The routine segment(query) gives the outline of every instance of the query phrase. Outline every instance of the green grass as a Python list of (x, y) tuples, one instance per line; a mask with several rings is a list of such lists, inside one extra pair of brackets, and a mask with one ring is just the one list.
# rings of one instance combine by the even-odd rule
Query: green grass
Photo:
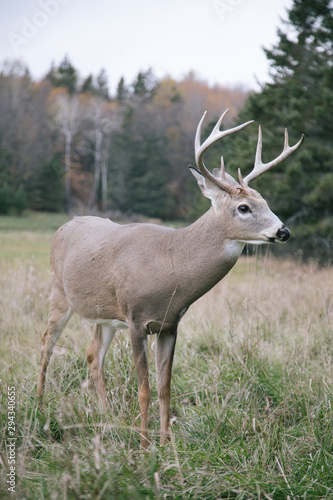
[(147, 453), (139, 448), (139, 408), (137, 400), (137, 385), (128, 333), (118, 332), (110, 348), (106, 361), (106, 377), (112, 407), (109, 413), (101, 413), (90, 381), (84, 354), (91, 338), (91, 324), (74, 316), (59, 340), (49, 368), (44, 410), (37, 410), (36, 385), (39, 366), (40, 335), (46, 327), (50, 276), (48, 265), (48, 249), (52, 232), (46, 228), (46, 219), (34, 221), (31, 214), (28, 228), (7, 220), (7, 229), (0, 230), (1, 383), (1, 473), (0, 498), (15, 498), (6, 490), (8, 451), (5, 446), (8, 435), (7, 402), (7, 386), (16, 388), (16, 498), (25, 499), (243, 499), (333, 499), (333, 271), (276, 259), (264, 254), (260, 257), (243, 257), (222, 283), (192, 306), (181, 322), (175, 357), (172, 385), (172, 417), (173, 443), (159, 447), (159, 419), (154, 363), (155, 337), (150, 338), (151, 381), (154, 388), (149, 422), (151, 445)]
[(5, 231), (9, 232), (14, 231), (32, 231), (45, 232), (54, 231), (68, 220), (67, 214), (61, 213), (54, 213), (36, 212), (26, 211), (21, 217), (15, 217), (10, 215), (6, 216), (0, 216), (0, 232)]
[(55, 231), (63, 224), (68, 221), (68, 216), (64, 214), (36, 212), (26, 211), (21, 217), (7, 216), (0, 216), (0, 267), (15, 266), (23, 262), (27, 263), (28, 261), (32, 264), (36, 263), (39, 268), (42, 264), (45, 269), (49, 264), (49, 252), (51, 239)]

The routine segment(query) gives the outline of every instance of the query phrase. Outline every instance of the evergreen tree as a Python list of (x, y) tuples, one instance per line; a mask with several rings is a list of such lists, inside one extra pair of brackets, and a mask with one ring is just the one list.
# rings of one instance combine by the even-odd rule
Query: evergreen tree
[[(167, 159), (167, 145), (165, 139), (158, 136), (157, 132), (139, 129), (134, 107), (128, 106), (125, 111), (122, 129), (113, 140), (110, 157), (116, 159), (111, 164), (111, 206), (126, 213), (136, 213), (151, 217), (168, 218), (174, 213), (174, 197), (170, 194), (169, 185), (171, 180), (172, 170)], [(139, 134), (133, 131), (141, 130)]]
[(22, 184), (16, 191), (13, 196), (12, 205), (18, 215), (21, 215), (27, 207), (27, 199), (25, 190)]
[(117, 102), (121, 104), (124, 103), (124, 102), (128, 96), (128, 90), (125, 84), (125, 82), (124, 77), (121, 77), (118, 83), (116, 93), (116, 98)]
[(65, 56), (63, 60), (60, 64), (58, 68), (54, 68), (53, 64), (47, 76), (48, 79), (54, 87), (63, 87), (67, 89), (70, 95), (76, 91), (78, 78), (77, 72), (69, 60), (68, 56)]
[(158, 137), (153, 133), (145, 135), (136, 146), (133, 150), (136, 153), (132, 156), (128, 182), (128, 186), (130, 205), (131, 211), (151, 217), (156, 217), (165, 218), (172, 212), (173, 206), (173, 201), (168, 192), (168, 186), (167, 186), (169, 166), (166, 158), (164, 141)]
[(81, 91), (82, 93), (86, 93), (88, 92), (94, 94), (96, 90), (95, 89), (93, 82), (93, 77), (91, 73), (83, 82), (82, 84)]
[(108, 80), (107, 75), (105, 69), (102, 69), (98, 75), (97, 78), (97, 93), (99, 97), (100, 97), (104, 100), (108, 100), (110, 99), (108, 87)]
[(4, 215), (8, 213), (12, 205), (12, 191), (6, 181), (5, 183), (1, 184), (0, 187), (0, 214)]
[(29, 190), (29, 207), (34, 210), (52, 212), (58, 212), (64, 210), (63, 183), (63, 168), (61, 163), (58, 158), (55, 157), (49, 162), (40, 165), (36, 170), (30, 179), (28, 184)]
[[(263, 160), (266, 161), (278, 155), (283, 146), (283, 130), (287, 125), (290, 136), (290, 144), (294, 144), (300, 137), (301, 133), (305, 133), (305, 142), (297, 154), (253, 183), (254, 187), (258, 189), (269, 202), (274, 211), (292, 226), (295, 246), (307, 256), (311, 254), (325, 260), (332, 258), (333, 227), (333, 192), (330, 188), (333, 184), (333, 147), (332, 138), (333, 124), (332, 120), (333, 108), (333, 11), (332, 2), (328, 0), (295, 0), (288, 14), (288, 20), (285, 24), (285, 30), (278, 30), (279, 40), (276, 46), (265, 52), (271, 63), (271, 74), (272, 82), (264, 85), (261, 92), (250, 96), (239, 116), (240, 121), (254, 119), (263, 125)], [(249, 159), (251, 151), (254, 155), (257, 132), (253, 126), (224, 142), (224, 154), (235, 175), (237, 167), (241, 166), (243, 173), (254, 164)]]
[(128, 185), (129, 173), (133, 155), (134, 141), (132, 131), (133, 127), (134, 109), (130, 106), (125, 106), (124, 110), (122, 127), (118, 132), (113, 139), (109, 156), (112, 159), (110, 167), (111, 180), (110, 187), (111, 206), (115, 209), (127, 213), (131, 211), (130, 202), (130, 198), (128, 190)]
[(146, 72), (139, 72), (137, 76), (132, 85), (133, 91), (133, 96), (147, 97), (151, 97), (157, 85), (155, 77), (152, 70), (148, 69)]

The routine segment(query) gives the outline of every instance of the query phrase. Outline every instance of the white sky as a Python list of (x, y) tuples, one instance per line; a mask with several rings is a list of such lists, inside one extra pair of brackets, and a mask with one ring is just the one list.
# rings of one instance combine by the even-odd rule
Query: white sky
[(191, 70), (201, 79), (206, 80), (209, 84), (236, 85), (257, 89), (257, 80), (262, 83), (268, 79), (269, 64), (261, 47), (271, 48), (277, 40), (277, 28), (282, 26), (281, 18), (286, 19), (286, 9), (291, 7), (293, 0), (47, 0), (2, 0), (0, 8), (0, 63), (7, 59), (21, 59), (29, 68), (34, 78), (41, 78), (49, 69), (53, 60), (57, 66), (66, 54), (83, 79), (90, 73), (97, 75), (103, 67), (107, 72), (112, 93), (122, 75), (129, 84), (140, 70), (147, 70), (150, 66), (158, 77), (169, 75), (179, 80)]

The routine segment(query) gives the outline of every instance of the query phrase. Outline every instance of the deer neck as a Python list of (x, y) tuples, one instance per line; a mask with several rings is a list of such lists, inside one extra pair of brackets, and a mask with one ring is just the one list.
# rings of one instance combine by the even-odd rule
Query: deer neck
[(192, 302), (204, 294), (219, 282), (230, 270), (234, 265), (242, 251), (244, 244), (228, 238), (228, 224), (222, 224), (221, 215), (217, 216), (213, 208), (212, 208), (191, 225), (174, 233), (173, 249), (177, 257), (173, 263), (174, 270), (180, 287), (184, 287)]

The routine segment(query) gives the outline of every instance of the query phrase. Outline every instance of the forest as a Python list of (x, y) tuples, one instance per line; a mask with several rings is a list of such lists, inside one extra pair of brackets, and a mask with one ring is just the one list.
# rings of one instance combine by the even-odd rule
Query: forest
[[(333, 85), (333, 9), (329, 0), (294, 0), (287, 22), (278, 30), (278, 43), (265, 51), (271, 67), (270, 81), (262, 83), (259, 92), (250, 92), (241, 87), (211, 86), (191, 73), (178, 82), (169, 76), (158, 80), (151, 69), (141, 71), (131, 83), (121, 78), (114, 93), (110, 94), (107, 74), (103, 69), (96, 75), (81, 76), (66, 55), (58, 66), (52, 65), (46, 75), (38, 82), (32, 78), (27, 67), (21, 61), (4, 61), (0, 70), (0, 213), (22, 214), (26, 209), (51, 212), (65, 211), (70, 214), (99, 213), (113, 217), (143, 216), (165, 220), (192, 221), (208, 208), (187, 168), (194, 160), (193, 142), (197, 124), (204, 110), (208, 109), (207, 134), (223, 111), (230, 108), (224, 127), (252, 119), (263, 127), (263, 160), (268, 161), (282, 151), (284, 128), (288, 127), (291, 145), (305, 133), (305, 142), (299, 152), (252, 185), (267, 199), (271, 207), (292, 230), (293, 240), (285, 248), (303, 258), (315, 258), (324, 263), (331, 264), (333, 236), (333, 147), (332, 139)], [(239, 166), (245, 174), (253, 165), (258, 129), (253, 125), (244, 131), (216, 144), (207, 155), (206, 165), (211, 169), (219, 165), (219, 158), (223, 153), (227, 170), (235, 176)]]
[(180, 82), (167, 78), (158, 81), (150, 69), (139, 73), (134, 81), (127, 85), (123, 78), (119, 81), (115, 96), (109, 96), (107, 77), (103, 69), (97, 77), (90, 75), (82, 80), (66, 55), (58, 67), (52, 67), (42, 81), (33, 81), (27, 68), (18, 61), (5, 61), (0, 74), (1, 135), (0, 164), (1, 185), (0, 200), (0, 212), (5, 213), (12, 208), (19, 212), (26, 207), (35, 210), (77, 213), (115, 210), (127, 214), (140, 214), (150, 217), (175, 219), (186, 217), (191, 209), (189, 178), (187, 166), (193, 159), (193, 145), (195, 130), (203, 110), (208, 109), (212, 118), (229, 106), (229, 121), (237, 116), (245, 101), (247, 93), (243, 90), (218, 87), (212, 88), (190, 75)]

